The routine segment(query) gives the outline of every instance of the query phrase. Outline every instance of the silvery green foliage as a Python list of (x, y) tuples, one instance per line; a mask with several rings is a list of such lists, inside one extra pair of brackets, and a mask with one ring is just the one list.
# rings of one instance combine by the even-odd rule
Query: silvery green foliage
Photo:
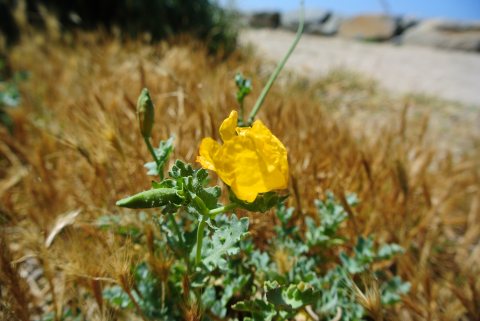
[[(372, 263), (391, 259), (403, 251), (400, 246), (393, 244), (377, 244), (372, 237), (359, 237), (353, 250), (348, 252), (340, 251), (335, 264), (328, 262), (325, 252), (334, 250), (348, 240), (341, 236), (341, 227), (348, 217), (332, 195), (328, 195), (325, 201), (317, 201), (317, 220), (304, 218), (306, 230), (303, 234), (295, 224), (291, 224), (294, 216), (294, 209), (285, 207), (282, 203), (277, 204), (276, 214), (279, 221), (276, 231), (277, 235), (264, 250), (258, 250), (248, 235), (248, 219), (221, 215), (212, 220), (210, 230), (203, 244), (202, 266), (197, 268), (194, 276), (191, 280), (192, 288), (204, 289), (199, 296), (205, 311), (204, 320), (225, 319), (236, 320), (284, 320), (292, 318), (308, 305), (322, 320), (329, 320), (338, 313), (338, 308), (342, 309), (342, 320), (364, 320), (366, 311), (357, 301), (353, 290), (356, 277), (367, 273), (375, 278), (379, 284), (382, 304), (386, 307), (399, 302), (401, 295), (409, 292), (409, 284), (404, 282), (397, 276), (390, 278), (381, 270), (372, 270)], [(157, 216), (158, 223), (163, 229), (165, 238), (156, 242), (158, 247), (171, 252), (176, 258), (169, 277), (169, 299), (163, 310), (158, 310), (158, 301), (144, 302), (150, 300), (148, 294), (138, 298), (147, 315), (161, 315), (165, 319), (180, 318), (178, 304), (183, 296), (181, 284), (183, 276), (187, 271), (183, 260), (186, 253), (191, 261), (195, 240), (195, 229), (183, 232), (183, 246), (164, 217)], [(112, 287), (105, 290), (105, 297), (111, 304), (123, 309), (132, 309), (128, 296), (119, 288)], [(272, 254), (279, 249), (286, 252), (292, 263), (288, 271), (281, 271)], [(194, 178), (193, 170), (184, 164), (178, 164), (171, 175), (175, 180), (184, 175)], [(144, 283), (158, 284), (147, 273), (144, 278), (137, 279), (140, 288), (149, 289)], [(180, 225), (186, 224), (186, 218), (181, 218)], [(141, 269), (148, 270), (149, 266), (143, 263)], [(326, 262), (332, 267), (325, 271)], [(202, 181), (203, 173), (196, 180)], [(182, 246), (187, 249), (182, 253)]]
[(161, 208), (163, 213), (172, 213), (176, 211), (180, 208), (184, 208), (190, 213), (197, 215), (208, 215), (208, 211), (219, 207), (218, 199), (221, 191), (218, 186), (212, 187), (208, 187), (208, 172), (204, 169), (198, 169), (194, 170), (192, 166), (181, 161), (177, 160), (169, 172), (169, 178), (165, 179), (160, 182), (152, 182), (152, 189), (127, 197), (117, 202), (117, 206), (132, 208)]
[(164, 141), (160, 141), (158, 148), (154, 148), (155, 155), (156, 155), (159, 162), (158, 166), (155, 161), (145, 163), (144, 166), (147, 170), (147, 175), (154, 176), (161, 176), (163, 179), (163, 174), (164, 168), (167, 163), (170, 156), (174, 149), (173, 143), (175, 138), (173, 136), (168, 139)]
[(202, 262), (210, 271), (218, 268), (222, 270), (228, 269), (227, 261), (224, 256), (236, 255), (240, 252), (240, 248), (238, 245), (240, 240), (246, 238), (248, 234), (248, 225), (249, 221), (246, 217), (239, 219), (233, 214), (227, 219), (223, 225), (213, 231), (211, 238), (208, 238), (203, 244), (203, 257)]
[[(252, 212), (266, 212), (274, 207), (278, 223), (274, 228), (276, 235), (259, 249), (248, 234), (249, 218), (226, 213), (224, 205), (219, 202), (221, 190), (218, 186), (209, 186), (209, 173), (203, 169), (195, 169), (189, 164), (177, 160), (168, 173), (168, 178), (152, 183), (152, 189), (134, 195), (119, 201), (118, 205), (136, 208), (148, 208), (157, 207), (160, 211), (150, 217), (144, 212), (139, 213), (140, 221), (145, 223), (152, 219), (159, 231), (154, 240), (155, 253), (172, 261), (166, 280), (160, 280), (147, 260), (132, 267), (136, 290), (133, 296), (144, 315), (153, 320), (177, 320), (183, 318), (182, 309), (193, 301), (201, 305), (204, 320), (290, 320), (307, 307), (322, 320), (331, 320), (341, 311), (341, 320), (364, 320), (366, 312), (356, 299), (354, 290), (360, 278), (366, 275), (377, 281), (383, 307), (394, 305), (409, 289), (409, 284), (383, 270), (374, 269), (373, 263), (389, 260), (402, 253), (403, 249), (398, 244), (378, 244), (372, 236), (359, 236), (353, 249), (348, 250), (343, 246), (352, 242), (342, 234), (342, 227), (348, 218), (347, 212), (330, 192), (323, 201), (316, 201), (316, 216), (296, 215), (295, 210), (284, 205), (285, 197), (273, 192), (262, 194), (252, 203), (241, 202), (230, 192), (230, 205)], [(98, 226), (110, 230), (137, 243), (146, 242), (139, 226), (124, 226), (116, 216), (99, 217)], [(103, 290), (105, 300), (119, 309), (135, 309), (132, 299), (118, 286), (110, 286)], [(166, 163), (172, 148), (171, 141), (159, 145), (163, 152), (158, 154)], [(346, 197), (349, 206), (354, 207), (359, 201), (353, 194)], [(198, 237), (202, 237), (200, 263), (196, 260)], [(203, 222), (207, 230), (200, 229), (196, 222)], [(188, 284), (188, 291), (185, 287), (186, 279)]]

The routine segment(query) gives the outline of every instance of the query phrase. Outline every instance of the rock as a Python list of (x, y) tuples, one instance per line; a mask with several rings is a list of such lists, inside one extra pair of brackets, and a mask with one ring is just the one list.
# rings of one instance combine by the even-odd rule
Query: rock
[[(307, 33), (325, 35), (331, 35), (335, 34), (338, 29), (340, 22), (340, 16), (330, 11), (321, 9), (310, 9), (305, 12), (304, 28), (304, 32)], [(292, 31), (296, 31), (298, 27), (299, 23), (299, 19), (300, 15), (298, 10), (292, 11), (286, 13), (282, 16), (281, 23), (282, 28)]]
[(258, 28), (275, 28), (279, 27), (280, 23), (280, 13), (278, 12), (258, 12), (252, 14), (249, 19), (249, 24), (251, 27)]
[(438, 48), (469, 51), (480, 52), (480, 22), (472, 23), (466, 23), (450, 21), (438, 19), (432, 19), (430, 20), (426, 20), (411, 28), (405, 32), (401, 39), (403, 44), (420, 45), (429, 46)]
[(419, 19), (416, 18), (411, 16), (402, 16), (397, 18), (397, 26), (396, 35), (400, 35), (404, 33), (406, 30), (411, 28), (415, 26), (419, 23)]
[(313, 34), (321, 35), (326, 36), (332, 36), (336, 34), (342, 22), (343, 18), (339, 15), (335, 13), (332, 12), (323, 23), (317, 23), (309, 25), (308, 28), (307, 32)]
[(341, 37), (365, 40), (385, 41), (391, 38), (395, 35), (397, 28), (397, 19), (383, 15), (360, 15), (344, 20), (341, 24), (338, 33)]
[(400, 16), (396, 18), (396, 30), (394, 35), (390, 40), (393, 44), (400, 45), (402, 44), (402, 37), (405, 32), (409, 29), (415, 26), (420, 22), (417, 18), (410, 16)]

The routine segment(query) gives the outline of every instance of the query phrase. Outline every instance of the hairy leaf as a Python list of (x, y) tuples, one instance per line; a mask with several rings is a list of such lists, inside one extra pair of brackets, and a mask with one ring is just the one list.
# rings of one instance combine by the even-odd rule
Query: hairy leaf
[(218, 267), (224, 270), (227, 266), (227, 261), (225, 260), (225, 256), (234, 255), (240, 251), (239, 244), (238, 244), (240, 240), (248, 235), (248, 218), (243, 218), (239, 219), (233, 214), (229, 219), (227, 224), (222, 225), (221, 227), (214, 231), (211, 239), (206, 238), (204, 242), (204, 247), (202, 251), (203, 258), (203, 262), (208, 269), (212, 270)]
[(268, 302), (274, 304), (277, 309), (289, 310), (297, 310), (304, 306), (311, 304), (318, 300), (321, 294), (321, 292), (302, 282), (298, 284), (291, 284), (288, 286), (282, 286), (275, 282), (270, 282), (266, 281), (264, 285)]
[(163, 174), (164, 168), (167, 163), (170, 156), (174, 149), (174, 144), (173, 144), (175, 137), (173, 136), (168, 139), (164, 141), (160, 141), (158, 148), (154, 148), (155, 156), (156, 154), (159, 164), (155, 162), (151, 162), (145, 163), (144, 167), (147, 168), (147, 175), (154, 176), (159, 176), (163, 179)]

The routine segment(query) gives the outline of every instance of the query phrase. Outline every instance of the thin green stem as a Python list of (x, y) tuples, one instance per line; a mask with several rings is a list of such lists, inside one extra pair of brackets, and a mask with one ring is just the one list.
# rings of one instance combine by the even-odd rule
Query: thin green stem
[(279, 74), (284, 67), (288, 59), (294, 50), (300, 39), (303, 31), (304, 23), (304, 5), (302, 0), (301, 4), (299, 24), (295, 38), (289, 49), (284, 57), (277, 66), (273, 73), (270, 77), (266, 85), (263, 89), (252, 110), (249, 116), (248, 123), (250, 127), (256, 115), (259, 111), (268, 93)]
[(226, 205), (209, 211), (207, 215), (202, 215), (202, 217), (199, 223), (197, 231), (196, 254), (195, 265), (199, 265), (201, 261), (201, 254), (204, 235), (204, 230), (206, 225), (206, 221), (210, 218), (212, 218), (219, 214), (221, 214), (229, 211), (237, 207), (237, 204), (233, 203), (231, 203)]
[(239, 116), (239, 120), (238, 122), (240, 126), (244, 126), (244, 105), (243, 98), (241, 102), (240, 103), (239, 114), (238, 118)]
[(212, 218), (219, 214), (221, 214), (232, 210), (236, 208), (238, 205), (234, 203), (231, 203), (226, 205), (209, 211), (209, 217)]
[(161, 180), (162, 179), (164, 178), (163, 172), (160, 161), (157, 156), (152, 145), (151, 144), (149, 137), (145, 137), (144, 135), (144, 140), (146, 144), (149, 151), (154, 159), (155, 162), (157, 166), (158, 176), (159, 174)]
[(154, 160), (158, 167), (159, 165), (160, 167), (160, 162), (158, 158), (150, 141), (149, 137), (144, 137), (145, 144), (146, 144), (149, 151), (154, 159)]
[(201, 254), (203, 241), (205, 225), (206, 225), (206, 219), (208, 219), (204, 216), (202, 216), (202, 218), (198, 226), (197, 233), (197, 240), (196, 257), (195, 264), (198, 266), (200, 264), (201, 260)]

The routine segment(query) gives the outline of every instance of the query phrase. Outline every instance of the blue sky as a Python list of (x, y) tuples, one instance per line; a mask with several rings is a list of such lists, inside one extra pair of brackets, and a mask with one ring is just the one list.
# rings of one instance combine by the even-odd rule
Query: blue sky
[[(360, 13), (378, 13), (382, 12), (382, 2), (388, 4), (392, 13), (400, 15), (406, 14), (412, 16), (420, 18), (437, 17), (448, 18), (458, 20), (480, 20), (480, 0), (378, 0), (305, 0), (306, 8), (324, 8), (333, 10), (346, 15), (352, 15)], [(297, 9), (299, 5), (299, 1), (295, 0), (220, 0), (219, 2), (224, 4), (233, 2), (239, 9), (247, 11), (266, 10), (278, 10), (285, 11)]]

